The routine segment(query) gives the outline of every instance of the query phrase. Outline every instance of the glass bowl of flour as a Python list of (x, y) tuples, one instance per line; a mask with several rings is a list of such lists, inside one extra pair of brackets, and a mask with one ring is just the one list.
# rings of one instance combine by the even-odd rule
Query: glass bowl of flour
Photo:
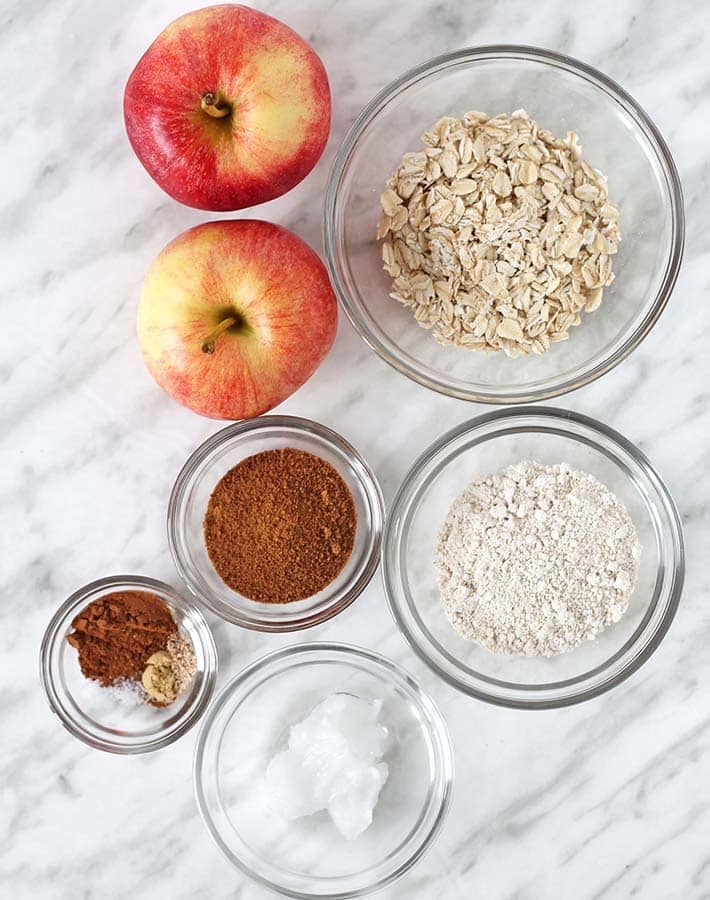
[(636, 670), (660, 644), (676, 612), (684, 577), (684, 550), (680, 518), (666, 486), (644, 455), (621, 435), (593, 419), (560, 409), (519, 407), (478, 417), (449, 432), (423, 453), (406, 476), (389, 513), (383, 549), (383, 578), (390, 608), (401, 631), (416, 653), (441, 677), (467, 694), (500, 705), (522, 708), (551, 708), (581, 702), (614, 687)]
[(359, 897), (389, 885), (411, 868), (431, 845), (445, 819), (451, 795), (453, 772), (452, 748), (445, 723), (433, 702), (408, 673), (375, 652), (343, 644), (305, 643), (273, 652), (244, 669), (226, 686), (209, 709), (198, 739), (193, 772), (199, 810), (213, 840), (229, 861), (262, 886), (294, 898)]

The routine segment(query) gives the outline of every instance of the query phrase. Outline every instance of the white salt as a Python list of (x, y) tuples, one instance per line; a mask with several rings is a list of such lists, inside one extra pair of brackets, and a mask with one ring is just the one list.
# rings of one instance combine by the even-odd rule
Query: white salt
[(388, 729), (378, 721), (383, 702), (366, 700), (347, 694), (336, 692), (318, 704), (305, 719), (290, 728), (288, 748), (276, 755), (268, 765), (265, 779), (269, 805), (288, 821), (326, 809), (338, 831), (347, 839), (354, 839), (369, 827), (380, 792), (387, 779), (389, 772), (387, 764), (381, 761), (387, 747)]
[(142, 685), (138, 682), (128, 679), (120, 679), (108, 686), (104, 686), (98, 680), (88, 679), (82, 693), (93, 701), (95, 705), (107, 707), (107, 703), (129, 708), (145, 705), (149, 699)]

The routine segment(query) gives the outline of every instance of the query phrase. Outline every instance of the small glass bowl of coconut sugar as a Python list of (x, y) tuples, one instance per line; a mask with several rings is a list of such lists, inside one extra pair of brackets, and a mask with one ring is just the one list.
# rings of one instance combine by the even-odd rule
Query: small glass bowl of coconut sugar
[(209, 709), (198, 738), (194, 771), (196, 795), (201, 815), (215, 843), (231, 863), (263, 886), (292, 897), (356, 897), (384, 887), (409, 870), (431, 844), (440, 829), (449, 806), (453, 775), (452, 749), (446, 726), (434, 703), (407, 672), (374, 652), (342, 644), (307, 642), (266, 655), (242, 671), (223, 690)]

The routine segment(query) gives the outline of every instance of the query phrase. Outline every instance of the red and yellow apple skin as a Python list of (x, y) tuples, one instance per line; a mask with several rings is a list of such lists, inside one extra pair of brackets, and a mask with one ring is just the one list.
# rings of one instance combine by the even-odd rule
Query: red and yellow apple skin
[(166, 246), (155, 260), (146, 277), (138, 311), (137, 332), (148, 369), (161, 387), (177, 401), (204, 416), (223, 419), (247, 419), (266, 412), (287, 398), (311, 376), (329, 351), (337, 330), (337, 304), (325, 267), (315, 252), (302, 240), (283, 227), (257, 220), (207, 222), (183, 233)]
[(323, 152), (330, 129), (330, 94), (327, 76), (320, 58), (302, 38), (284, 24), (264, 13), (239, 5), (218, 5), (191, 12), (175, 20), (153, 42), (131, 73), (124, 93), (124, 117), (130, 143), (149, 174), (171, 197), (191, 207), (216, 211), (236, 210), (268, 201), (289, 191), (309, 173)]

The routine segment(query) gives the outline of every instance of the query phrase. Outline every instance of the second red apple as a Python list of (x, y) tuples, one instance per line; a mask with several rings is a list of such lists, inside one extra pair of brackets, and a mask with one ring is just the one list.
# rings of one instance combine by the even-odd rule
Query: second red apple
[(330, 350), (337, 329), (337, 305), (325, 267), (314, 250), (285, 228), (261, 220), (207, 222), (183, 233), (164, 248), (151, 267), (145, 281), (138, 312), (138, 334), (145, 360), (154, 378), (174, 399), (200, 414), (214, 418), (239, 419), (257, 416), (283, 401), (309, 378)]

